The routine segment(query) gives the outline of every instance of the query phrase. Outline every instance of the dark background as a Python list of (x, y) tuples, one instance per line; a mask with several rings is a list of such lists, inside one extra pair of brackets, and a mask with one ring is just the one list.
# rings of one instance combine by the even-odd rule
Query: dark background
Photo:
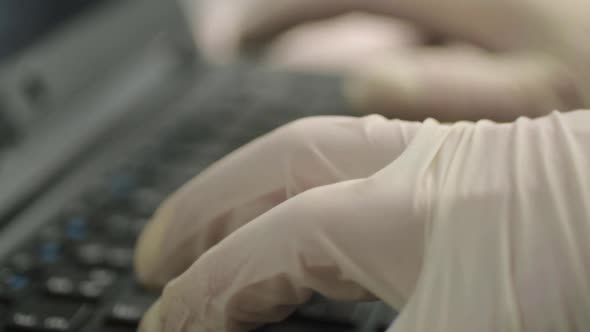
[(58, 27), (70, 18), (92, 5), (99, 3), (105, 2), (105, 0), (0, 0), (0, 61), (24, 48), (53, 30)]

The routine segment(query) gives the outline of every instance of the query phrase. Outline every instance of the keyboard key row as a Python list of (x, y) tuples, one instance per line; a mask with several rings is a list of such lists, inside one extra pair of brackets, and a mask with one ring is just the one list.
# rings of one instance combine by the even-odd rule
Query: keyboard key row
[(109, 270), (94, 270), (89, 273), (77, 271), (65, 271), (54, 273), (44, 281), (44, 288), (46, 293), (55, 297), (95, 302), (102, 298), (116, 280), (116, 273)]
[(61, 302), (43, 299), (39, 299), (34, 301), (28, 301), (20, 304), (6, 315), (6, 326), (5, 331), (10, 332), (25, 332), (29, 331), (34, 332), (66, 332), (75, 331), (85, 323), (90, 318), (92, 311), (92, 307), (86, 304), (67, 302)]
[(137, 327), (143, 315), (149, 308), (154, 301), (156, 297), (154, 294), (135, 292), (131, 292), (114, 303), (110, 308), (106, 319), (109, 325), (121, 325), (133, 327)]

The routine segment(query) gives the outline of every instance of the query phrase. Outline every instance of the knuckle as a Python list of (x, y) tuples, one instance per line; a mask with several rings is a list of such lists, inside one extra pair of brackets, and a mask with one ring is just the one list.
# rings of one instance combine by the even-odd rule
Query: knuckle
[(194, 304), (189, 302), (190, 297), (189, 296), (186, 288), (177, 280), (173, 280), (167, 284), (163, 291), (160, 301), (160, 310), (159, 314), (165, 330), (179, 331), (186, 327), (194, 324), (195, 320), (195, 313), (199, 308), (195, 307)]
[(364, 179), (360, 180), (355, 180), (354, 183), (348, 182), (313, 188), (305, 192), (294, 198), (294, 204), (290, 207), (301, 216), (296, 224), (296, 232), (309, 232), (310, 227), (328, 227), (342, 225), (342, 220), (349, 217), (351, 204), (362, 204), (360, 197), (374, 197), (376, 188), (373, 181)]
[(580, 93), (579, 82), (571, 72), (572, 71), (565, 68), (558, 67), (552, 69), (549, 73), (547, 80), (551, 88), (555, 92), (557, 99), (562, 103), (559, 106), (569, 109), (573, 109), (585, 106), (583, 97)]
[(284, 206), (283, 214), (288, 218), (274, 218), (270, 226), (276, 238), (288, 242), (283, 242), (285, 248), (303, 243), (311, 240), (315, 233), (321, 229), (326, 228), (326, 224), (330, 224), (330, 220), (337, 219), (335, 215), (340, 211), (330, 201), (326, 199), (330, 193), (323, 187), (308, 190), (290, 199)]
[(305, 178), (323, 168), (323, 160), (319, 155), (322, 150), (321, 146), (331, 137), (326, 135), (334, 124), (333, 118), (327, 117), (308, 117), (290, 123), (280, 128), (273, 135), (272, 140), (272, 150), (276, 150), (276, 154), (278, 159), (284, 168), (286, 175), (289, 180), (288, 184), (290, 193), (300, 193), (312, 187)]
[(306, 215), (307, 219), (315, 217), (323, 212), (325, 213), (328, 208), (327, 203), (325, 198), (328, 193), (326, 189), (322, 187), (316, 187), (318, 188), (313, 188), (306, 191), (294, 198), (293, 206), (291, 206), (292, 210), (297, 211)]

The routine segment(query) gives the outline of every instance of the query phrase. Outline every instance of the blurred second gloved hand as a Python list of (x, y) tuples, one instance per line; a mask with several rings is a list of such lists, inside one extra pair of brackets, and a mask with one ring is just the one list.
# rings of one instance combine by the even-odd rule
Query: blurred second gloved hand
[(160, 209), (140, 238), (136, 259), (137, 272), (141, 281), (156, 288), (166, 285), (162, 297), (143, 320), (141, 332), (242, 332), (286, 317), (316, 291), (328, 297), (341, 300), (379, 299), (402, 311), (390, 332), (550, 332), (580, 332), (590, 330), (590, 149), (590, 111), (579, 111), (501, 124), (485, 121), (442, 125), (432, 120), (423, 123), (386, 120), (378, 115), (364, 118), (323, 117), (300, 120), (259, 138), (208, 168), (173, 196)]
[[(554, 1), (549, 0), (501, 1), (471, 0), (404, 0), (398, 1), (364, 0), (188, 0), (194, 3), (199, 45), (214, 63), (228, 61), (252, 45), (267, 45), (262, 59), (273, 65), (312, 69), (326, 68), (342, 70), (347, 75), (346, 93), (359, 110), (369, 113), (379, 112), (391, 117), (413, 120), (434, 117), (442, 121), (490, 119), (509, 122), (521, 115), (537, 117), (555, 110), (566, 110), (590, 107), (590, 44), (586, 41), (590, 30), (590, 2), (575, 0)], [(379, 17), (358, 14), (338, 17), (342, 14), (354, 12), (371, 13)], [(431, 47), (434, 39), (438, 46)]]

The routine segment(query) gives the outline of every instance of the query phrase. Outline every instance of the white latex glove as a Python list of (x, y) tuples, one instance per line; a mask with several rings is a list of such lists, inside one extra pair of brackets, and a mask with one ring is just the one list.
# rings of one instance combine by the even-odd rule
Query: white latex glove
[[(397, 118), (421, 121), (430, 116), (442, 121), (491, 119), (501, 121), (511, 121), (522, 115), (533, 117), (544, 115), (556, 109), (567, 110), (590, 107), (590, 0), (528, 0), (506, 1), (470, 0), (282, 0), (186, 0), (194, 4), (199, 45), (212, 61), (222, 62), (237, 56), (241, 45), (264, 43), (283, 32), (288, 31), (269, 45), (262, 58), (274, 65), (304, 68), (343, 67), (348, 76), (346, 91), (357, 108), (368, 113), (380, 113)], [(396, 20), (388, 24), (384, 18), (349, 16), (333, 19), (337, 15), (358, 11), (388, 16)], [(438, 47), (427, 47), (430, 37), (449, 42)]]
[(485, 121), (442, 125), (431, 119), (422, 124), (387, 120), (377, 115), (364, 118), (322, 117), (304, 119), (281, 128), (236, 151), (206, 170), (173, 196), (160, 209), (140, 238), (136, 260), (137, 273), (142, 281), (157, 288), (167, 283), (162, 297), (147, 314), (140, 329), (146, 332), (240, 332), (286, 317), (315, 291), (333, 299), (350, 300), (377, 298), (402, 311), (390, 332), (558, 332), (590, 331), (590, 111), (579, 111), (531, 120), (524, 118), (506, 125)]

